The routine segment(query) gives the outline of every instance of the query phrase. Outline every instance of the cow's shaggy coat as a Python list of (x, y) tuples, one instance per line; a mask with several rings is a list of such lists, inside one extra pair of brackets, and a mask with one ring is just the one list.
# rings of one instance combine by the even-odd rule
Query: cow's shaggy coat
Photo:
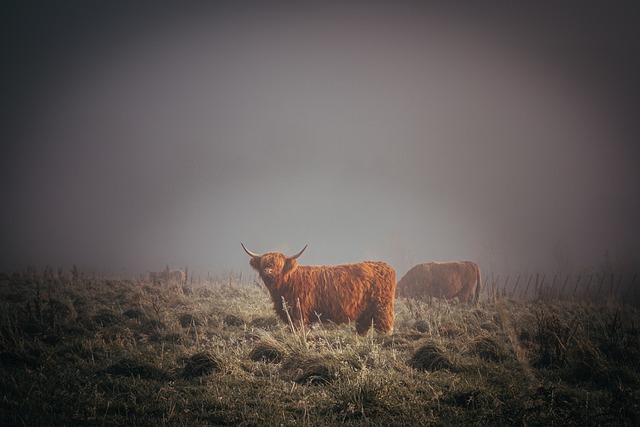
[(250, 264), (259, 274), (270, 294), (277, 314), (284, 322), (288, 321), (288, 315), (295, 322), (310, 322), (325, 321), (339, 324), (355, 321), (356, 331), (360, 334), (364, 334), (373, 326), (378, 332), (387, 333), (392, 330), (394, 319), (394, 300), (396, 285), (395, 271), (384, 262), (365, 262), (332, 266), (299, 266), (295, 258), (301, 254), (290, 258), (280, 253), (269, 253), (262, 255), (253, 254), (245, 249), (252, 256)]
[(476, 263), (469, 261), (462, 261), (458, 262), (431, 262), (416, 265), (407, 272), (397, 284), (397, 295), (404, 297), (431, 297), (451, 299), (457, 297), (462, 302), (478, 302), (481, 286), (480, 270)]
[(184, 271), (178, 269), (172, 270), (166, 270), (155, 272), (149, 272), (149, 280), (154, 283), (165, 283), (184, 284), (186, 281), (186, 275)]

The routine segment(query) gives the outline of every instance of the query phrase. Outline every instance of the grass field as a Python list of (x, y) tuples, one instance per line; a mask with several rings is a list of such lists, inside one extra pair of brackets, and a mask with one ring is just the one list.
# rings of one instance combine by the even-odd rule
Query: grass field
[(548, 303), (510, 300), (482, 301), (476, 307), (442, 301), (397, 300), (394, 334), (357, 336), (353, 325), (317, 325), (303, 328), (278, 321), (267, 293), (259, 286), (203, 280), (182, 285), (134, 280), (83, 277), (77, 271), (68, 276), (49, 270), (44, 274), (0, 274), (0, 425), (144, 425), (256, 425), (384, 425), (640, 425), (640, 312), (631, 307), (584, 302)]

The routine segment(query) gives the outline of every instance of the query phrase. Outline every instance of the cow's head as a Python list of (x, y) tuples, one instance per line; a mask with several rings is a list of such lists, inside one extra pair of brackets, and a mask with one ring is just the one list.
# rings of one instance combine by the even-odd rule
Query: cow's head
[(249, 256), (251, 256), (250, 265), (256, 270), (267, 287), (267, 289), (287, 281), (289, 276), (298, 266), (296, 259), (305, 251), (307, 245), (298, 253), (290, 257), (280, 253), (267, 253), (262, 255), (256, 254), (250, 251), (241, 243), (242, 247)]

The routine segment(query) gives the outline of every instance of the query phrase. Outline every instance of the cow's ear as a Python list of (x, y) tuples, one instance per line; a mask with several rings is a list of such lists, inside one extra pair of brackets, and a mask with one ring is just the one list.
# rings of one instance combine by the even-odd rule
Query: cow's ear
[(283, 269), (283, 273), (285, 280), (286, 280), (291, 273), (297, 269), (298, 265), (296, 259), (292, 258), (287, 258), (284, 265)]
[(261, 259), (260, 257), (252, 257), (250, 261), (250, 266), (254, 268), (255, 270), (259, 271)]

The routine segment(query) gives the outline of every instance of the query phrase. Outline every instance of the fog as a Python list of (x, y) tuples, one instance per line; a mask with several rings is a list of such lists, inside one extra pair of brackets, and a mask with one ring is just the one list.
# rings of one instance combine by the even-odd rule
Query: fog
[(557, 247), (564, 247), (572, 269), (601, 265), (605, 252), (637, 262), (640, 249), (639, 135), (640, 13), (628, 3), (611, 3), (608, 9), (585, 5), (515, 7), (490, 3), (432, 7), (419, 2), (308, 3), (218, 3), (177, 7), (105, 4), (32, 2), (6, 11), (9, 45), (5, 69), (4, 132), (1, 155), (0, 269), (30, 265), (71, 267), (127, 276), (165, 267), (186, 267), (200, 274), (250, 270), (241, 242), (254, 252), (277, 251), (292, 254), (309, 244), (300, 264), (336, 264), (370, 259), (388, 261), (400, 276), (419, 261), (473, 259), (487, 272), (551, 271), (557, 261)]

